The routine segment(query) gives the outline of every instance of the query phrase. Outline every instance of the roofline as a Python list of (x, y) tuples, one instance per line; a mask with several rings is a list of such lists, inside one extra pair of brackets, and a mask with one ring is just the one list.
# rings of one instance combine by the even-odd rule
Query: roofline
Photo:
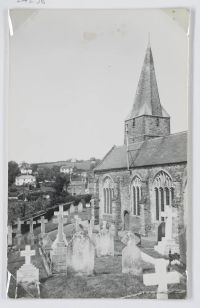
[(94, 172), (96, 168), (100, 166), (108, 155), (112, 152), (115, 147), (116, 149), (116, 145), (113, 145), (112, 147), (102, 159), (98, 165), (93, 169), (93, 173)]
[(149, 115), (143, 114), (145, 115), (142, 115), (130, 118), (127, 119), (127, 118), (123, 121), (125, 122), (130, 121), (130, 120), (142, 117), (146, 116), (146, 117), (161, 118), (169, 119), (172, 117), (168, 116), (170, 117), (159, 116), (153, 115)]
[(187, 161), (183, 161), (179, 162), (168, 163), (158, 164), (154, 164), (146, 165), (129, 167), (129, 170), (126, 168), (128, 167), (124, 167), (118, 168), (108, 169), (96, 170), (95, 173), (102, 173), (110, 171), (124, 170), (130, 171), (131, 170), (144, 168), (148, 167), (152, 167), (165, 166), (181, 164), (187, 164)]

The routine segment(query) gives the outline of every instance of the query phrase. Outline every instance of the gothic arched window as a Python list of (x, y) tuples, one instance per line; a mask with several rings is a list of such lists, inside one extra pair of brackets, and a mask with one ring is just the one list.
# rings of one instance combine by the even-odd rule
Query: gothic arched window
[(139, 216), (140, 214), (140, 208), (141, 192), (141, 179), (137, 176), (135, 176), (131, 184), (132, 200), (132, 211), (133, 215), (135, 215)]
[(103, 185), (103, 190), (104, 206), (104, 213), (107, 214), (112, 214), (112, 200), (114, 196), (114, 191), (113, 184), (112, 180), (108, 177), (105, 178)]
[(155, 202), (155, 219), (158, 220), (162, 220), (161, 218), (165, 211), (165, 206), (168, 205), (168, 206), (172, 205), (172, 202), (174, 198), (174, 190), (173, 183), (171, 178), (166, 172), (162, 171), (160, 171), (156, 176), (153, 183), (155, 198), (154, 196)]

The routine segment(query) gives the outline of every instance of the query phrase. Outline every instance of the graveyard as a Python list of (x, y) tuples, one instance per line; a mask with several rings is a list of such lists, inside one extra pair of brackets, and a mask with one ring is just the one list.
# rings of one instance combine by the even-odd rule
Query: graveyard
[[(117, 233), (114, 224), (108, 225), (104, 220), (101, 224), (96, 220), (93, 199), (85, 208), (81, 202), (77, 206), (71, 205), (68, 211), (64, 211), (64, 206), (60, 205), (59, 210), (54, 212), (53, 220), (49, 220), (42, 216), (36, 222), (32, 219), (25, 223), (29, 226), (29, 232), (22, 234), (21, 227), (24, 222), (19, 219), (16, 221), (17, 229), (13, 231), (10, 225), (8, 231), (8, 270), (10, 274), (8, 288), (8, 298), (15, 298), (125, 298), (135, 298), (180, 299), (186, 297), (186, 276), (184, 268), (178, 263), (170, 263), (168, 257), (164, 257), (151, 247), (147, 247), (144, 241), (131, 232), (123, 230)], [(51, 225), (56, 225), (53, 231)]]

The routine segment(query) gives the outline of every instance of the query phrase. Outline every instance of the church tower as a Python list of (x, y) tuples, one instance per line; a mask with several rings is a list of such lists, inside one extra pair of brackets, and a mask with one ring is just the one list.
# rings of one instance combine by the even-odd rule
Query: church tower
[(150, 43), (148, 43), (147, 49), (137, 89), (133, 106), (131, 111), (125, 121), (125, 144), (130, 144), (136, 142), (143, 141), (152, 138), (169, 135), (170, 133), (170, 117), (161, 105), (159, 95), (155, 72), (153, 58)]

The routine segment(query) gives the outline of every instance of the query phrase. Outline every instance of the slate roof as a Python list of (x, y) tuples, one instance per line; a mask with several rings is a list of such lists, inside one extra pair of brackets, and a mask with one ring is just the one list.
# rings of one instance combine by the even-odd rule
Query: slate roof
[[(129, 146), (128, 157), (130, 167), (134, 168), (146, 166), (160, 165), (178, 163), (187, 161), (187, 132), (182, 132), (180, 133), (172, 134), (167, 136), (154, 138), (145, 141), (134, 143)], [(114, 146), (108, 153), (101, 162), (94, 170), (94, 172), (103, 171), (103, 170), (122, 169), (127, 168), (127, 148), (125, 144), (121, 146)]]
[(169, 117), (169, 115), (161, 105), (159, 95), (155, 71), (153, 58), (150, 43), (149, 43), (147, 47), (144, 61), (136, 93), (134, 103), (132, 109), (130, 113), (126, 119), (127, 120), (143, 115), (149, 115), (163, 117)]

